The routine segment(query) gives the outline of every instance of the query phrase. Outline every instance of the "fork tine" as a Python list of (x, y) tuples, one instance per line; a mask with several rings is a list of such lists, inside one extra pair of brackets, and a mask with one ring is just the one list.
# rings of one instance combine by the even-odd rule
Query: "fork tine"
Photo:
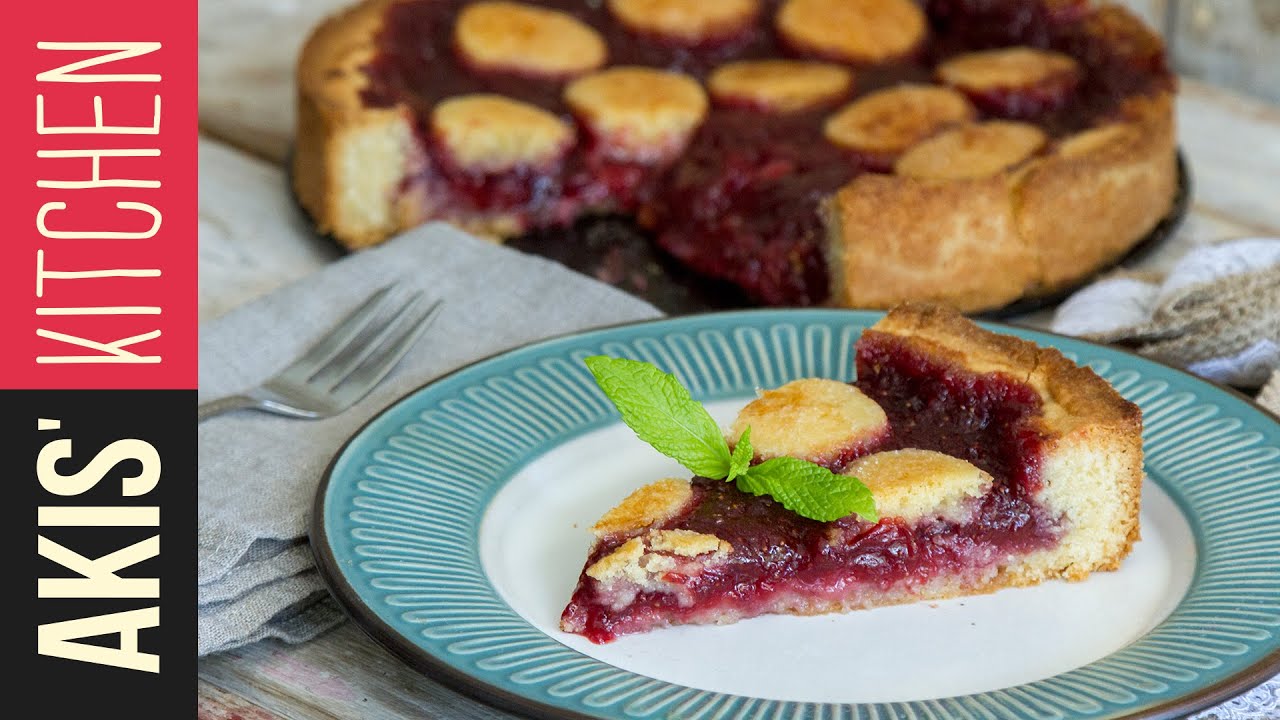
[(423, 294), (421, 291), (415, 291), (406, 298), (399, 299), (395, 304), (383, 303), (390, 306), (381, 309), (377, 316), (366, 325), (349, 343), (322, 366), (314, 371), (306, 381), (309, 386), (330, 395), (338, 384), (376, 351), (378, 347), (395, 328), (401, 319), (415, 310)]
[(309, 376), (333, 358), (367, 327), (390, 292), (394, 285), (388, 285), (373, 294), (285, 370), (282, 374), (287, 373), (292, 376), (301, 377)]
[(428, 307), (416, 320), (404, 327), (406, 323), (400, 320), (396, 324), (398, 334), (387, 337), (377, 346), (377, 353), (366, 359), (364, 363), (349, 374), (341, 383), (341, 387), (336, 389), (336, 397), (343, 403), (354, 403), (364, 396), (370, 389), (378, 384), (398, 363), (437, 316), (443, 301), (437, 300)]

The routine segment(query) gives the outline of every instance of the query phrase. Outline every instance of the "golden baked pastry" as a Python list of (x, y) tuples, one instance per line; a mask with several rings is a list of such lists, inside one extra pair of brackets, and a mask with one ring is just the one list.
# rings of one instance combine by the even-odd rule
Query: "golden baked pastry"
[(919, 6), (910, 0), (785, 0), (776, 16), (777, 32), (793, 48), (833, 59), (866, 64), (882, 62), (904, 56), (917, 48), (926, 36), (926, 18)]
[(565, 102), (595, 137), (607, 157), (617, 160), (647, 163), (672, 157), (682, 151), (692, 133), (704, 119), (708, 106), (706, 94), (698, 82), (686, 75), (643, 67), (615, 67), (577, 79), (567, 86), (564, 93)]
[(941, 81), (967, 94), (978, 106), (1001, 112), (1007, 117), (1035, 117), (1067, 103), (1080, 80), (1080, 63), (1064, 53), (1025, 47), (1012, 47), (966, 53), (950, 58), (938, 65), (936, 72)]
[(923, 179), (952, 180), (987, 177), (1021, 164), (1044, 147), (1049, 138), (1043, 130), (1028, 123), (1005, 121), (988, 121), (958, 126), (921, 142), (902, 155), (893, 166), (897, 175)]
[(823, 130), (828, 141), (857, 155), (863, 164), (876, 170), (888, 171), (902, 152), (947, 127), (976, 118), (976, 110), (960, 92), (944, 87), (915, 84), (900, 84), (872, 92), (845, 106), (826, 120)]
[(597, 31), (568, 14), (521, 3), (502, 0), (479, 0), (461, 9), (458, 16), (454, 34), (454, 45), (464, 61), (481, 70), (530, 73), (554, 76), (572, 75), (601, 67), (607, 56), (606, 45)]
[(760, 0), (717, 0), (710, 2), (703, 0), (608, 0), (607, 6), (612, 15), (632, 31), (679, 43), (694, 44), (736, 34), (755, 22), (760, 10)]
[[(498, 240), (558, 228), (606, 211), (634, 217), (665, 256), (698, 276), (726, 282), (757, 305), (887, 308), (903, 300), (928, 300), (976, 313), (1059, 292), (1118, 260), (1168, 215), (1178, 188), (1172, 99), (1176, 84), (1159, 37), (1123, 7), (1072, 0), (947, 0), (758, 0), (723, 3), (647, 0), (583, 3), (579, 0), (365, 0), (319, 25), (303, 48), (298, 67), (298, 123), (292, 177), (296, 195), (319, 229), (355, 250), (427, 221), (442, 220)], [(456, 122), (479, 97), (496, 110), (503, 99), (528, 112), (477, 113), (475, 126)]]
[(731, 426), (728, 440), (735, 445), (745, 429), (750, 427), (755, 457), (762, 460), (782, 456), (797, 457), (821, 464), (833, 464), (842, 456), (851, 456), (862, 452), (865, 446), (878, 444), (889, 431), (888, 420), (881, 408), (854, 386), (836, 381), (817, 378), (806, 378), (764, 391), (741, 411)]
[(966, 460), (933, 450), (907, 448), (877, 452), (862, 456), (845, 466), (843, 474), (857, 477), (870, 489), (875, 499), (877, 510), (882, 515), (913, 522), (928, 518), (941, 518), (948, 521), (959, 522), (972, 519), (977, 500), (990, 492), (995, 482), (992, 476)]
[(819, 62), (776, 59), (732, 62), (718, 67), (708, 77), (707, 83), (712, 96), (718, 101), (729, 105), (738, 104), (767, 111), (790, 112), (814, 107), (840, 99), (852, 90), (853, 72), (837, 64)]
[(523, 166), (535, 167), (546, 164), (563, 154), (575, 139), (575, 129), (558, 117), (536, 106), (511, 100), (500, 95), (469, 95), (450, 98), (434, 107), (430, 119), (431, 131), (452, 161), (465, 170), (477, 172), (500, 172)]

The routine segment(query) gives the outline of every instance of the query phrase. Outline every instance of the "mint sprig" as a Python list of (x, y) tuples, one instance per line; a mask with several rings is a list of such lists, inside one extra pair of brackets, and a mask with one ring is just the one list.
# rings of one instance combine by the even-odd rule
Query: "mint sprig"
[(729, 472), (725, 477), (725, 481), (732, 481), (740, 478), (746, 474), (750, 468), (754, 454), (754, 450), (750, 442), (750, 427), (748, 426), (743, 431), (733, 449), (730, 460)]
[(585, 363), (604, 393), (617, 408), (623, 421), (641, 439), (699, 476), (735, 482), (741, 491), (757, 495), (767, 495), (789, 510), (807, 518), (825, 522), (856, 514), (870, 522), (878, 521), (874, 500), (868, 488), (855, 477), (836, 474), (821, 466), (793, 457), (772, 458), (756, 465), (750, 464), (755, 454), (750, 442), (750, 427), (746, 428), (731, 451), (716, 422), (701, 404), (695, 401), (675, 377), (646, 362), (605, 356), (591, 356)]
[(597, 383), (618, 410), (624, 423), (640, 438), (663, 454), (676, 460), (695, 474), (718, 479), (726, 477), (730, 468), (731, 454), (717, 424), (704, 407), (695, 401), (675, 377), (648, 363), (605, 356), (594, 356), (584, 360)]
[(748, 472), (737, 480), (737, 489), (756, 495), (768, 495), (788, 509), (810, 519), (828, 522), (844, 517), (854, 512), (864, 519), (873, 522), (879, 519), (871, 492), (862, 482), (849, 476), (835, 474), (826, 468), (794, 457), (775, 457), (751, 467)]

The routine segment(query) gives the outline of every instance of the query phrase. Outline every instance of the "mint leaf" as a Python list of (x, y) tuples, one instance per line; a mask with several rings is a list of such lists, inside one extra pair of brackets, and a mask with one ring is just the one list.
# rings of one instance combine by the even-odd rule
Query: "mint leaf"
[(624, 423), (640, 438), (696, 474), (708, 478), (735, 481), (739, 490), (755, 495), (768, 495), (791, 511), (808, 518), (825, 522), (843, 518), (853, 513), (870, 522), (879, 521), (871, 491), (858, 478), (835, 474), (821, 466), (794, 457), (777, 457), (753, 466), (754, 450), (750, 441), (750, 427), (744, 429), (731, 454), (727, 442), (714, 420), (701, 404), (697, 403), (675, 377), (646, 362), (603, 356), (585, 358), (586, 365), (605, 394), (618, 410)]
[(674, 459), (695, 474), (715, 479), (724, 478), (729, 473), (731, 458), (728, 446), (716, 422), (700, 403), (695, 401), (675, 377), (646, 362), (604, 356), (594, 356), (585, 359), (586, 365), (605, 394), (617, 408), (623, 421), (641, 439), (665, 455)]
[(746, 473), (754, 456), (754, 450), (750, 442), (750, 427), (748, 426), (742, 433), (734, 447), (731, 457), (726, 481), (732, 481)]
[(836, 520), (855, 513), (868, 522), (878, 522), (878, 515), (871, 492), (862, 482), (851, 476), (838, 475), (821, 466), (791, 457), (776, 457), (751, 467), (736, 482), (740, 490), (756, 495), (768, 495), (788, 509), (807, 518), (825, 522)]

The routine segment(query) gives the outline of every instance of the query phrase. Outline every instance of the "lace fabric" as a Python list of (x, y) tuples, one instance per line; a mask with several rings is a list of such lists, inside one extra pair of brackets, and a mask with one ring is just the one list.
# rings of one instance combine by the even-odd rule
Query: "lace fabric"
[(1180, 367), (1214, 381), (1240, 387), (1259, 388), (1280, 365), (1280, 238), (1247, 238), (1190, 250), (1165, 277), (1120, 272), (1078, 292), (1057, 308), (1051, 329), (1090, 340), (1126, 346), (1145, 356)]

